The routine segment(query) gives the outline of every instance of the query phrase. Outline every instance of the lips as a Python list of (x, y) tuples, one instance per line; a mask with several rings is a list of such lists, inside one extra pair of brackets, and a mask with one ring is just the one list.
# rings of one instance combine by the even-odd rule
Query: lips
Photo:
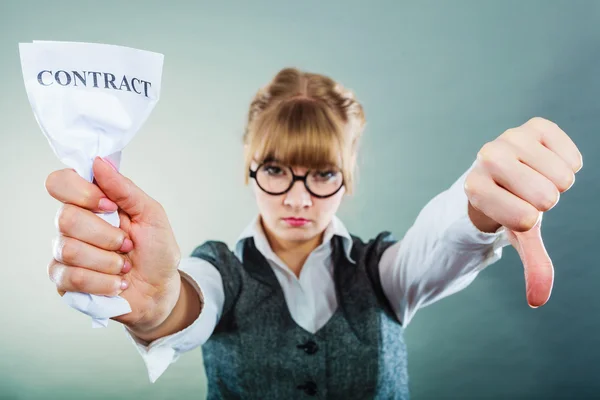
[(309, 220), (302, 218), (290, 217), (288, 218), (283, 218), (283, 222), (284, 221), (289, 225), (295, 227), (303, 226), (304, 225), (310, 222)]

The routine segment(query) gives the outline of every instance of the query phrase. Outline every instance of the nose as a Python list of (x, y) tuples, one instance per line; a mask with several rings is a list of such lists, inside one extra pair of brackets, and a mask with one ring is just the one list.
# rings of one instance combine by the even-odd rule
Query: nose
[(293, 207), (294, 208), (300, 208), (307, 207), (312, 205), (312, 199), (310, 194), (302, 181), (295, 181), (293, 185), (290, 189), (284, 196), (284, 205)]

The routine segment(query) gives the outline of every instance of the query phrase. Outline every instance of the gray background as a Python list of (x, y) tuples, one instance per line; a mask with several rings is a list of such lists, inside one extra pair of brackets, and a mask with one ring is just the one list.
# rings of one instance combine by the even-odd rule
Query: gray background
[(208, 238), (232, 243), (256, 211), (249, 189), (243, 186), (241, 136), (248, 106), (254, 92), (284, 66), (293, 66), (330, 75), (354, 90), (366, 108), (368, 123), (360, 159), (360, 180), (356, 195), (343, 204), (339, 214), (352, 232), (367, 238), (386, 228), (401, 238), (427, 200), (449, 186), (471, 163), (481, 145), (536, 114), (559, 123), (581, 149), (585, 165), (573, 187), (544, 219), (543, 235), (557, 272), (551, 302), (536, 311), (526, 305), (522, 267), (513, 247), (506, 248), (503, 259), (485, 270), (468, 289), (420, 311), (406, 332), (413, 399), (472, 398), (589, 398), (600, 390), (598, 371), (600, 315), (596, 290), (600, 272), (596, 270), (599, 218), (595, 208), (598, 196), (598, 112), (600, 21), (600, 1), (437, 1), (227, 2), (89, 1), (0, 1), (0, 158), (2, 275), (0, 281), (0, 398), (45, 399), (55, 398), (144, 399), (204, 398), (205, 382), (200, 349), (185, 355), (151, 386), (142, 361), (116, 322), (106, 329), (92, 330), (89, 319), (63, 304), (46, 275), (58, 203), (45, 192), (44, 181), (50, 172), (63, 167), (55, 157), (33, 118), (21, 78), (17, 43), (36, 39), (98, 42), (127, 45), (165, 54), (162, 97), (153, 114), (125, 151), (121, 171), (165, 206), (184, 254)]

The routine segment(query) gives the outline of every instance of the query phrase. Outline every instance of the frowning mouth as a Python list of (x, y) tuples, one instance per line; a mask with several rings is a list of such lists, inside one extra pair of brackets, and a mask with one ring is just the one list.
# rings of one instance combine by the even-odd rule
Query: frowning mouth
[(303, 226), (311, 221), (303, 218), (295, 218), (289, 217), (291, 218), (283, 218), (283, 222), (284, 221), (289, 225), (294, 227), (298, 227)]

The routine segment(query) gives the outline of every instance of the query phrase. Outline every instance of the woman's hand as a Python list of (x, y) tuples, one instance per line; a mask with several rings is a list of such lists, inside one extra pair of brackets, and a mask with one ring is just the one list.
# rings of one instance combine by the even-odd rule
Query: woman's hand
[(546, 303), (550, 296), (553, 284), (554, 272), (552, 263), (545, 249), (540, 232), (542, 214), (555, 206), (559, 200), (560, 194), (568, 190), (575, 182), (575, 174), (583, 167), (582, 156), (575, 144), (555, 123), (541, 118), (534, 118), (519, 127), (508, 130), (493, 141), (485, 144), (479, 151), (475, 165), (466, 178), (464, 188), (469, 200), (469, 216), (476, 227), (485, 232), (494, 232), (502, 226), (506, 227), (509, 239), (518, 252), (523, 263), (525, 274), (527, 299), (530, 306), (536, 308)]
[[(163, 207), (102, 159), (96, 158), (92, 167), (97, 185), (88, 182), (71, 169), (65, 169), (54, 172), (47, 177), (46, 187), (50, 195), (64, 204), (59, 211), (56, 221), (59, 233), (54, 246), (54, 257), (48, 267), (49, 278), (55, 283), (59, 294), (70, 291), (102, 295), (120, 295), (129, 302), (132, 312), (111, 319), (141, 330), (151, 330), (165, 320), (177, 303), (181, 288), (181, 278), (178, 272), (180, 251)], [(120, 228), (114, 227), (93, 213), (115, 211), (118, 205), (120, 220)], [(120, 285), (124, 279), (127, 283), (126, 290)]]

